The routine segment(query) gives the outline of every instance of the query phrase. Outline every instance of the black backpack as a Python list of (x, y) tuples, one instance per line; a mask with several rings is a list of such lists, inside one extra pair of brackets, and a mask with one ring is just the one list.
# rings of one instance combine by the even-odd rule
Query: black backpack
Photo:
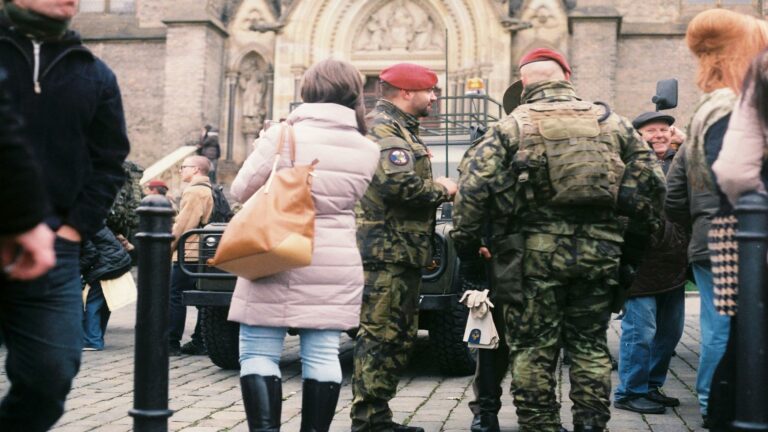
[(211, 223), (225, 223), (230, 221), (234, 214), (224, 193), (222, 186), (216, 184), (212, 186), (204, 184), (200, 184), (200, 186), (204, 186), (209, 188), (212, 190), (213, 202), (213, 209), (208, 222)]

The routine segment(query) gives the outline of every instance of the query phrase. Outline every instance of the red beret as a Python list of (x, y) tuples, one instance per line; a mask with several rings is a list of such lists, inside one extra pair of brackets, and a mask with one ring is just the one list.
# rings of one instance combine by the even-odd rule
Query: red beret
[(168, 188), (167, 184), (163, 181), (161, 180), (152, 180), (148, 182), (147, 187), (152, 188), (163, 187)]
[(569, 79), (572, 71), (565, 57), (560, 53), (554, 50), (545, 48), (538, 48), (530, 51), (521, 58), (519, 64), (519, 68), (527, 64), (539, 61), (544, 61), (549, 60), (557, 62), (562, 68), (566, 78)]
[(380, 74), (379, 79), (395, 87), (406, 90), (424, 90), (433, 88), (438, 83), (438, 77), (432, 70), (415, 64), (407, 63), (399, 63), (384, 69)]

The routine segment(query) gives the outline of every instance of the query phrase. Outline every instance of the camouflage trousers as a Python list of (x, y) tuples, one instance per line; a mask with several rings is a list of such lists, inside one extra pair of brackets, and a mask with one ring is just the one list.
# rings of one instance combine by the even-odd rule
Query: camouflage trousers
[(610, 418), (609, 404), (611, 367), (606, 338), (613, 288), (616, 284), (620, 245), (614, 242), (569, 236), (534, 234), (527, 237), (523, 265), (523, 293), (521, 301), (504, 306), (512, 374), (512, 391), (520, 425), (520, 431), (557, 432), (560, 426), (559, 404), (555, 393), (556, 380), (555, 372), (560, 350), (564, 346), (572, 358), (570, 369), (572, 412), (574, 424), (605, 427)]
[(392, 430), (392, 414), (387, 402), (394, 397), (401, 372), (406, 364), (416, 338), (418, 327), (418, 302), (421, 283), (421, 269), (392, 264), (382, 264), (375, 268), (365, 266), (365, 284), (361, 311), (360, 326), (355, 343), (353, 358), (354, 369), (352, 380), (353, 399), (351, 409), (352, 431), (388, 432)]

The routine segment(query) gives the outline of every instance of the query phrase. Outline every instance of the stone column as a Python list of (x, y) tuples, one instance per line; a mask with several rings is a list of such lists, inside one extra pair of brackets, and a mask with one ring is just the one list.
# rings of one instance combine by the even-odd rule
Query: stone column
[(573, 70), (572, 80), (579, 95), (586, 100), (597, 100), (613, 105), (616, 98), (616, 77), (618, 54), (618, 38), (622, 21), (622, 17), (614, 7), (610, 6), (611, 2), (602, 0), (579, 1), (579, 6), (569, 13), (568, 22), (569, 32), (571, 36), (569, 61)]
[(205, 6), (205, 2), (197, 0), (177, 0), (166, 6), (163, 22), (167, 27), (164, 98), (163, 131), (165, 153), (182, 145), (193, 143), (199, 136), (200, 128), (207, 123), (222, 130), (220, 115), (223, 102), (224, 70), (224, 47), (228, 34), (224, 26)]

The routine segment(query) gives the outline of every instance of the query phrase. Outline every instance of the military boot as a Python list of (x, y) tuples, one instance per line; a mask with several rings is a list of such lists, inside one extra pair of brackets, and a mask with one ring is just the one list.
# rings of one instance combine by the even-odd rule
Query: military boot
[(393, 432), (425, 432), (423, 428), (415, 426), (409, 426), (393, 423)]
[(301, 422), (300, 432), (327, 432), (334, 416), (338, 400), (340, 389), (340, 384), (333, 382), (321, 382), (311, 379), (304, 379), (303, 384)]
[(250, 432), (276, 432), (280, 431), (281, 419), (282, 389), (281, 377), (273, 376), (262, 376), (253, 374), (240, 377), (244, 407)]
[(602, 427), (590, 425), (574, 425), (574, 432), (604, 432), (604, 428)]
[(507, 351), (499, 349), (495, 350), (479, 349), (477, 356), (477, 367), (473, 384), (475, 399), (468, 404), (474, 415), (470, 428), (471, 432), (498, 432), (500, 428), (497, 414), (501, 407), (501, 398), (503, 391), (500, 385), (507, 369)]

